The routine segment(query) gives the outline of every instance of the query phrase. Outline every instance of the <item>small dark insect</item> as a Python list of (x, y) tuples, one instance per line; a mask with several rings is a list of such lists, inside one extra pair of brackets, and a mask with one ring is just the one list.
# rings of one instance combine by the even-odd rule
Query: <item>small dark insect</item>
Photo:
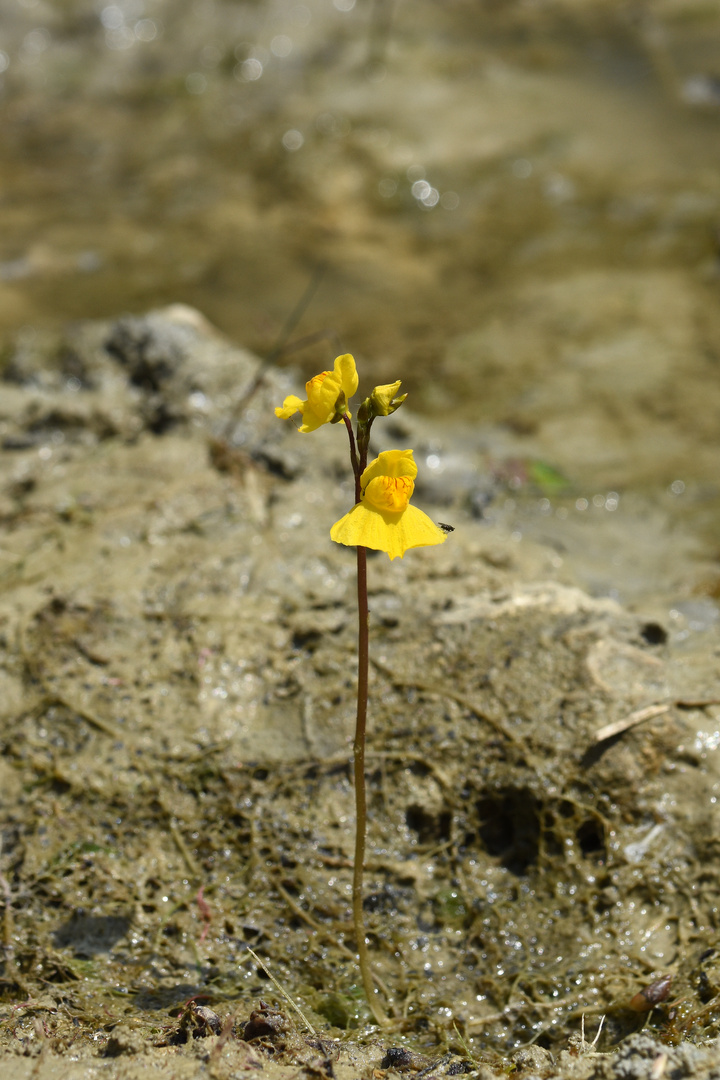
[(441, 522), (437, 522), (438, 526), (446, 533), (451, 533), (456, 530), (453, 526)]
[(672, 980), (672, 975), (664, 975), (650, 984), (635, 995), (628, 1003), (628, 1009), (640, 1013), (649, 1011), (668, 997)]

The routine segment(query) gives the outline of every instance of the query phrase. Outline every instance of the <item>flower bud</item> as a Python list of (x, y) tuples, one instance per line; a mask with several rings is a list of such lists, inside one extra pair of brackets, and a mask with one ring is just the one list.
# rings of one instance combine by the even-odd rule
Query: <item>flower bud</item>
[(333, 425), (342, 421), (347, 412), (347, 399), (345, 393), (341, 390), (335, 403), (334, 409), (334, 413), (329, 422)]
[(401, 385), (401, 381), (399, 380), (391, 384), (380, 385), (374, 388), (369, 399), (371, 416), (385, 416), (389, 415), (398, 409), (407, 398), (407, 393), (397, 397), (395, 396)]

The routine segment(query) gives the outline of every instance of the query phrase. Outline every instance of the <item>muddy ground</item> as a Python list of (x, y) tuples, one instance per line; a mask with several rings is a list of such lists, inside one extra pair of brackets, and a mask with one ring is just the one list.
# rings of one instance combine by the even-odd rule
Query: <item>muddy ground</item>
[[(642, 1077), (720, 1076), (717, 825), (720, 781), (717, 626), (696, 633), (676, 610), (674, 626), (583, 592), (553, 545), (522, 539), (486, 511), (506, 496), (502, 475), (486, 476), (472, 429), (445, 428), (402, 412), (377, 429), (377, 448), (413, 446), (420, 462), (456, 442), (465, 448), (465, 466), (435, 482), (421, 464), (416, 503), (456, 528), (444, 546), (370, 560), (372, 660), (368, 783), (371, 809), (365, 903), (373, 959), (392, 1026), (387, 1032), (372, 1027), (354, 964), (350, 896), (354, 812), (350, 770), (354, 680), (353, 552), (330, 543), (328, 528), (353, 502), (342, 429), (328, 427), (307, 438), (272, 415), (293, 379), (229, 344), (193, 310), (179, 306), (146, 316), (80, 324), (6, 351), (1, 388), (0, 800), (2, 804), (0, 1042), (5, 1077), (233, 1077), (255, 1070), (296, 1077), (378, 1078), (390, 1070), (419, 1075)], [(630, 719), (640, 722), (603, 738), (602, 728)], [(294, 1012), (256, 955), (303, 1014)]]

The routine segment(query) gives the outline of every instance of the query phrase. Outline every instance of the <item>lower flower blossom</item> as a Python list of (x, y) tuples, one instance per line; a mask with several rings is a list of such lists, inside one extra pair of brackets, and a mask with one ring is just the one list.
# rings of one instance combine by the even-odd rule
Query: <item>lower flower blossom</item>
[(417, 469), (412, 450), (392, 450), (383, 452), (366, 468), (361, 477), (361, 501), (333, 526), (330, 533), (331, 539), (343, 545), (365, 547), (386, 552), (391, 559), (403, 556), (407, 549), (444, 543), (448, 535), (424, 513), (409, 504), (413, 491)]

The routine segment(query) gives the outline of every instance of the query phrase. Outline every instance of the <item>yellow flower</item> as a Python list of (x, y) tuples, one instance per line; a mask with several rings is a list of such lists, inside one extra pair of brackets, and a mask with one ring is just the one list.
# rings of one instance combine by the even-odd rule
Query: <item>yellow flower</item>
[(361, 477), (361, 500), (339, 521), (332, 527), (330, 534), (332, 540), (348, 546), (361, 546), (386, 552), (391, 560), (404, 554), (410, 548), (439, 544), (445, 541), (446, 533), (421, 511), (409, 504), (417, 471), (412, 450), (392, 450), (383, 452), (366, 468)]
[(334, 370), (321, 372), (306, 383), (307, 400), (303, 401), (295, 395), (289, 395), (281, 406), (275, 409), (276, 416), (283, 419), (289, 418), (300, 410), (302, 417), (302, 423), (298, 430), (305, 433), (314, 431), (325, 423), (335, 423), (350, 415), (347, 409), (347, 403), (357, 390), (358, 378), (354, 358), (349, 354), (343, 354), (334, 360)]

